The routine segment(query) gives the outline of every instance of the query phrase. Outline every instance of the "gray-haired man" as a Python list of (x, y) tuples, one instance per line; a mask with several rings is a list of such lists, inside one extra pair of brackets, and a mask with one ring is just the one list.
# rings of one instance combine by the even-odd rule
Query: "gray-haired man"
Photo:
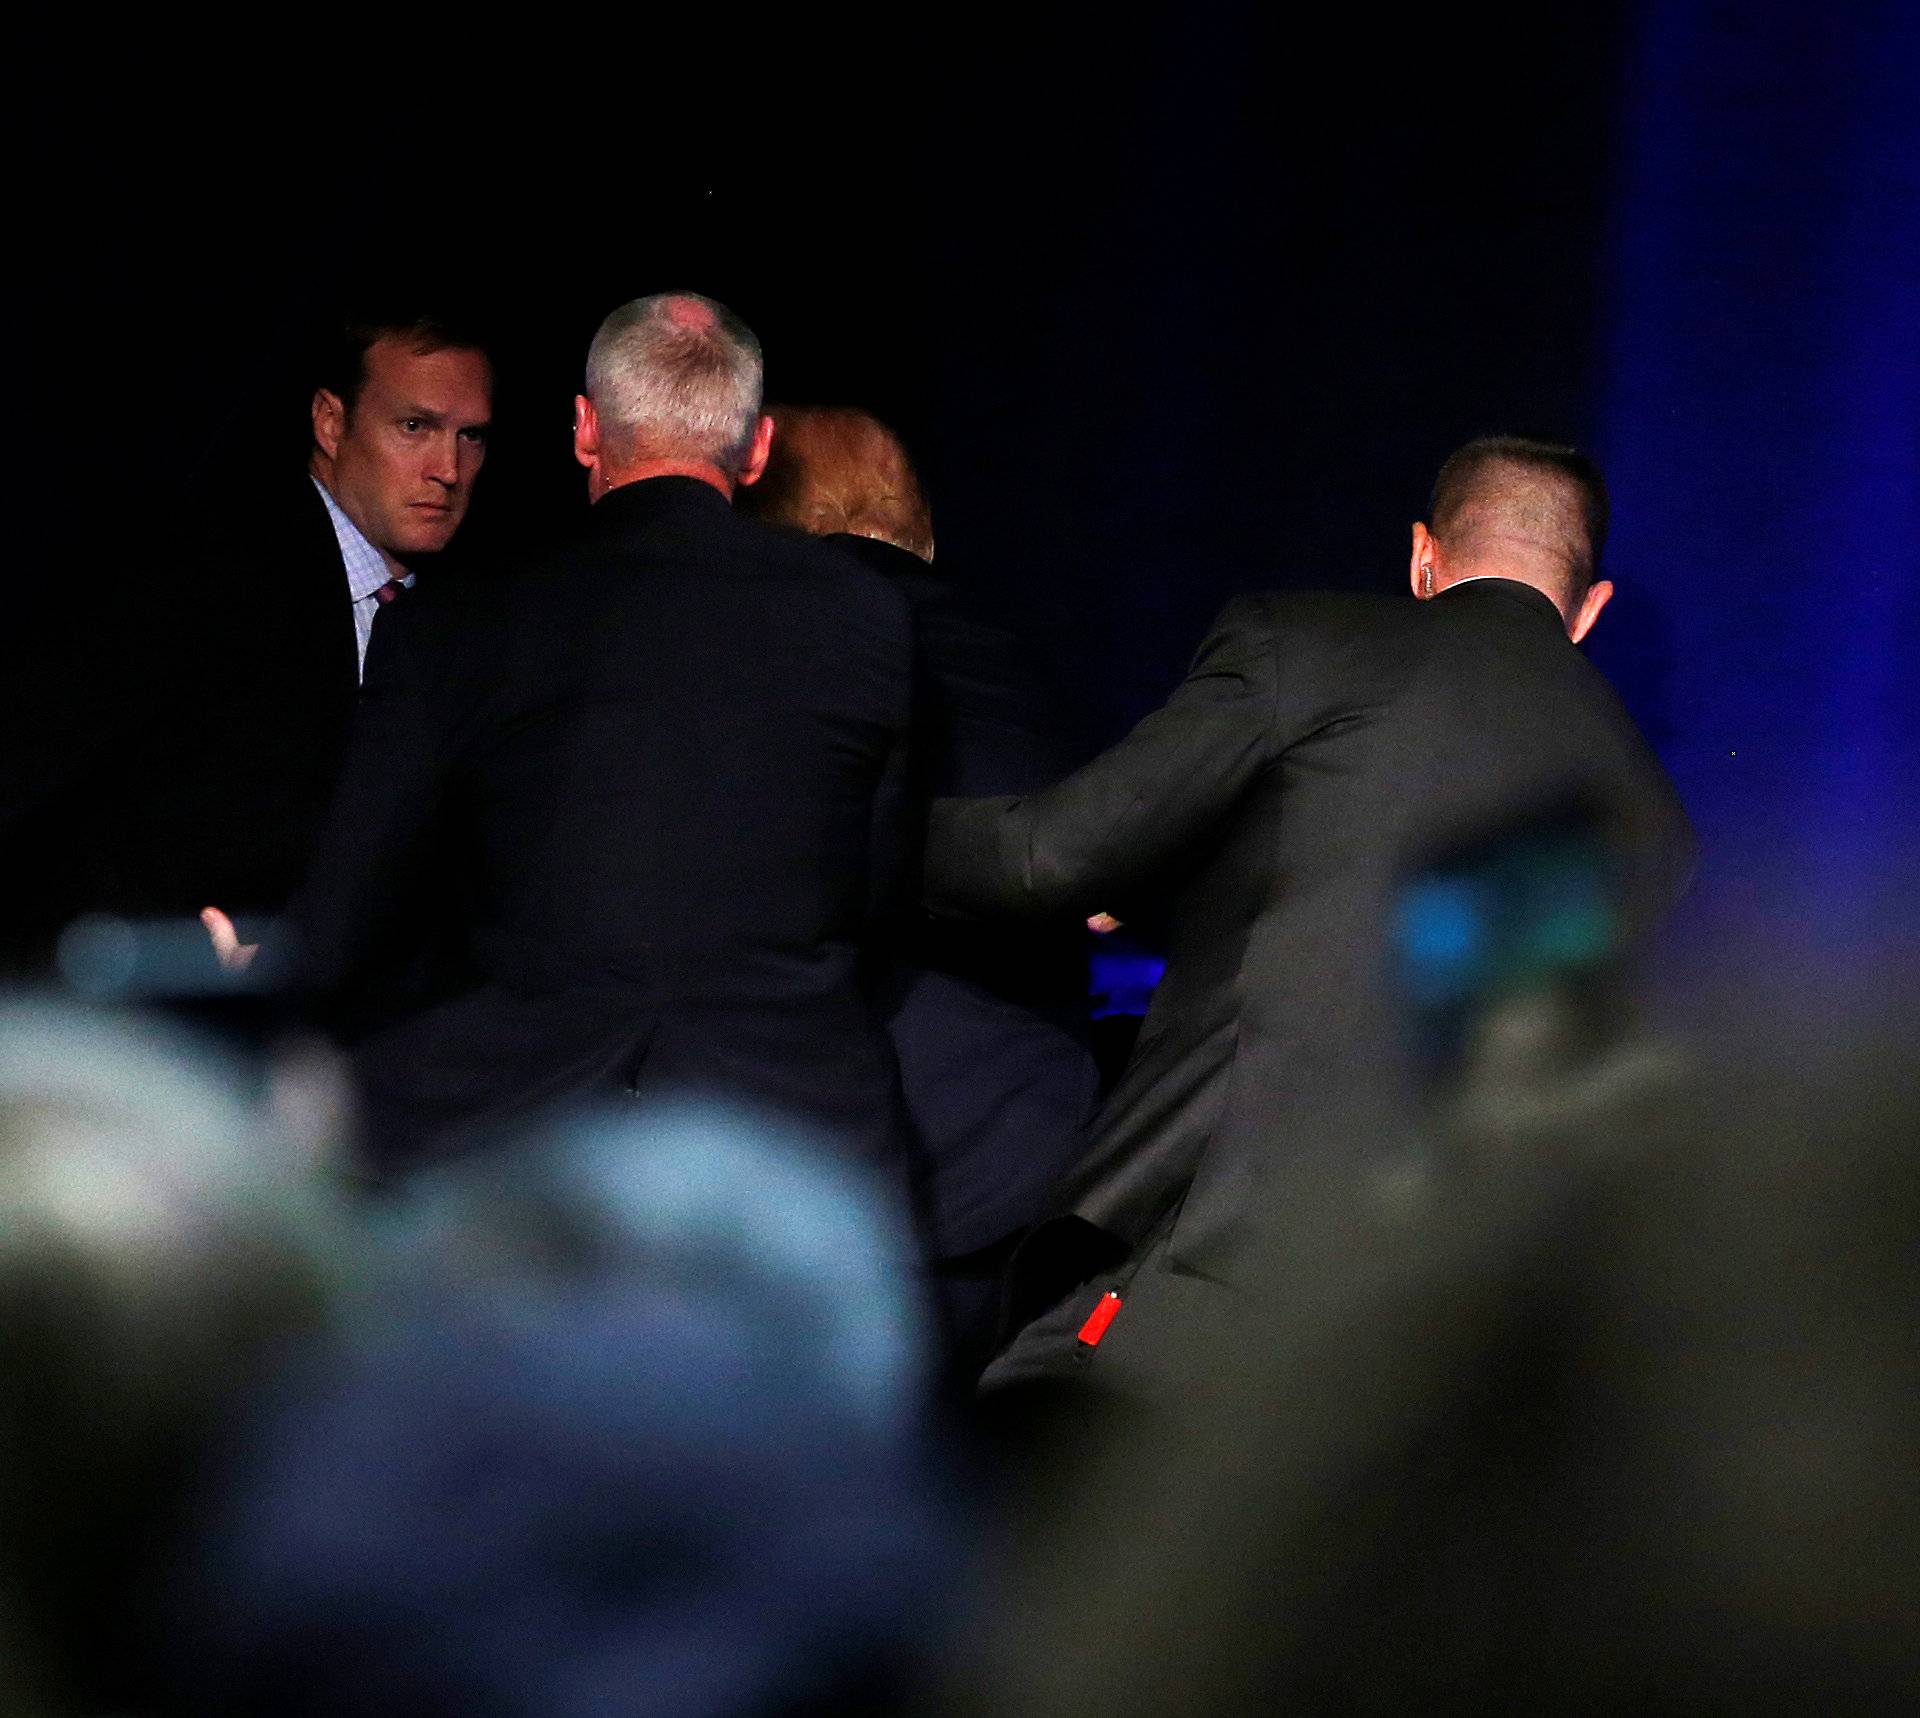
[(690, 292), (640, 299), (610, 314), (592, 344), (573, 437), (594, 506), (581, 532), (483, 591), (426, 591), (395, 608), (372, 656), (355, 747), (302, 919), (312, 976), (352, 1035), (353, 1002), (398, 926), (403, 936), (423, 852), (448, 835), (469, 856), (464, 983), (437, 1006), (359, 1037), (355, 1048), (375, 1157), (390, 1167), (485, 1139), (544, 1104), (595, 1089), (695, 1091), (732, 1097), (798, 1120), (861, 1156), (894, 1153), (897, 1099), (890, 1057), (854, 986), (860, 942), (896, 851), (891, 814), (909, 716), (911, 641), (907, 604), (881, 577), (808, 540), (790, 539), (734, 517), (730, 497), (764, 466), (773, 428), (761, 412), (759, 342), (727, 308)]

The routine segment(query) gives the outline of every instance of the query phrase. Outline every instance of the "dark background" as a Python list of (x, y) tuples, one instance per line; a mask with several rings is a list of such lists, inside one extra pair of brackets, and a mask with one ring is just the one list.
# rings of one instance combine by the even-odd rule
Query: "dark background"
[(1342, 16), (1276, 26), (1267, 7), (1183, 7), (1113, 40), (1075, 23), (973, 12), (907, 40), (900, 15), (756, 41), (741, 21), (694, 51), (582, 29), (553, 69), (529, 48), (466, 62), (447, 42), (354, 44), (321, 27), (276, 57), (217, 38), (57, 45), (31, 56), (20, 219), (20, 580), (49, 604), (19, 684), (42, 713), (82, 686), (111, 701), (115, 667), (91, 642), (126, 581), (154, 576), (156, 527), (190, 542), (193, 512), (304, 445), (303, 341), (339, 296), (414, 283), (477, 302), (499, 329), (498, 434), (468, 530), (472, 544), (510, 547), (583, 503), (566, 433), (584, 345), (603, 312), (634, 294), (687, 285), (726, 299), (763, 335), (774, 396), (866, 403), (908, 434), (930, 480), (942, 558), (988, 589), (1043, 651), (1082, 749), (1103, 745), (1164, 695), (1226, 597), (1262, 585), (1404, 589), (1407, 529), (1444, 454), (1482, 431), (1534, 432), (1596, 448), (1615, 483), (1614, 602), (1592, 646), (1667, 759), (1700, 824), (1706, 858), (1693, 921), (1773, 927), (1874, 952), (1910, 929), (1920, 537), (1919, 13), (1894, 2), (1835, 7), (1650, 0), (1639, 6), (1543, 8), (1493, 21)]

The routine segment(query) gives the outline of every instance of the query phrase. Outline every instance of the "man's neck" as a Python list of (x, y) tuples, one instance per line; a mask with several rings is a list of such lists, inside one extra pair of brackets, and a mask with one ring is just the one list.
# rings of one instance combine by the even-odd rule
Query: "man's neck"
[(735, 491), (734, 479), (718, 467), (706, 462), (690, 460), (660, 459), (639, 462), (622, 468), (605, 479), (604, 486), (593, 498), (595, 502), (614, 490), (657, 477), (678, 476), (693, 478), (705, 483), (717, 490), (731, 502)]
[(1450, 572), (1434, 594), (1439, 595), (1459, 585), (1490, 580), (1518, 583), (1538, 592), (1560, 610), (1562, 602), (1535, 569), (1495, 562), (1482, 562), (1456, 574)]

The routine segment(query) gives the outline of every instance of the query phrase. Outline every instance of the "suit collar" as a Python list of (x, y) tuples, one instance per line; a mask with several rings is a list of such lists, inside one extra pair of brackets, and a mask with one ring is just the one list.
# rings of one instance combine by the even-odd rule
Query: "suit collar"
[(590, 508), (590, 519), (625, 523), (655, 516), (661, 512), (685, 510), (731, 512), (732, 504), (728, 497), (702, 479), (680, 475), (666, 475), (644, 479), (612, 489)]
[(1491, 576), (1480, 576), (1461, 581), (1440, 592), (1434, 601), (1463, 600), (1477, 603), (1484, 600), (1504, 603), (1526, 609), (1551, 622), (1564, 633), (1566, 623), (1558, 608), (1549, 597), (1535, 587), (1521, 581)]
[(852, 533), (830, 533), (823, 540), (835, 548), (863, 562), (877, 571), (897, 579), (928, 578), (932, 572), (931, 565), (909, 551), (876, 539)]

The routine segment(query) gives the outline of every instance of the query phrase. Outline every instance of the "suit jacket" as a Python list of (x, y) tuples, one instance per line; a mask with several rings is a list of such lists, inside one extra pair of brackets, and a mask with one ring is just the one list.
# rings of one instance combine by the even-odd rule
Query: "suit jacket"
[[(461, 889), (464, 973), (454, 995), (360, 1039), (355, 1052), (375, 1155), (390, 1164), (482, 1135), (545, 1102), (598, 1087), (671, 1086), (756, 1101), (825, 1130), (845, 1149), (878, 1157), (896, 1151), (897, 1097), (890, 1053), (857, 985), (862, 940), (899, 859), (898, 821), (911, 689), (911, 631), (905, 603), (883, 580), (813, 542), (790, 540), (736, 517), (720, 492), (692, 478), (664, 477), (622, 487), (598, 502), (571, 541), (508, 575), (425, 591), (391, 607), (376, 630), (347, 769), (297, 919), (312, 984), (347, 1005), (436, 892)], [(422, 872), (433, 853), (459, 855), (460, 876)]]
[(942, 803), (935, 808), (926, 863), (929, 901), (947, 909), (1072, 915), (1123, 908), (1129, 894), (1173, 898), (1169, 961), (1129, 1066), (1097, 1120), (1092, 1148), (1055, 1193), (1062, 1224), (1031, 1239), (1023, 1254), (1026, 1304), (1042, 1303), (1152, 1240), (1175, 1270), (1231, 1284), (1248, 1236), (1299, 1154), (1389, 1152), (1411, 1124), (1410, 1069), (1401, 1053), (1409, 1010), (1394, 981), (1389, 936), (1395, 894), (1410, 865), (1578, 792), (1609, 808), (1609, 837), (1645, 900), (1670, 900), (1687, 875), (1691, 837), (1673, 789), (1609, 686), (1569, 641), (1552, 602), (1523, 583), (1485, 579), (1456, 586), (1430, 603), (1339, 595), (1265, 595), (1238, 600), (1221, 615), (1182, 687), (1120, 744), (1051, 790), (1024, 799)]
[[(915, 1137), (914, 1192), (933, 1258), (954, 1258), (998, 1242), (1041, 1217), (1047, 1192), (1078, 1154), (1097, 1090), (1097, 1072), (1088, 1045), (1084, 931), (962, 924), (928, 915), (915, 901), (895, 924), (877, 984)], [(1014, 637), (974, 607), (951, 577), (892, 544), (838, 534), (825, 540), (886, 576), (911, 604), (917, 644), (914, 780), (924, 796), (1028, 793), (1056, 781), (1068, 765)]]
[(268, 490), (262, 503), (241, 505), (222, 527), (206, 535), (187, 525), (154, 557), (127, 607), (128, 636), (115, 671), (125, 679), (125, 718), (107, 754), (122, 777), (108, 795), (114, 809), (102, 842), (106, 873), (98, 891), (105, 903), (134, 913), (191, 915), (210, 902), (236, 914), (282, 909), (303, 878), (345, 754), (360, 672), (346, 574), (329, 517), (312, 481), (303, 474)]

